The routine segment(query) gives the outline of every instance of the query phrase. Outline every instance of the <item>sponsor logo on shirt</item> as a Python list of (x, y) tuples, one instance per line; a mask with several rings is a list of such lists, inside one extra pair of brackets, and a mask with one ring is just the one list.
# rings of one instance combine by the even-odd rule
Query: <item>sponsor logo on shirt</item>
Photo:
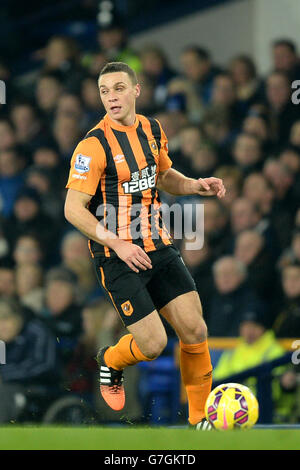
[(86, 180), (87, 178), (86, 176), (77, 174), (76, 173), (71, 175), (73, 176), (71, 177), (83, 180)]
[(88, 172), (90, 169), (89, 164), (90, 166), (90, 163), (91, 157), (85, 156), (81, 154), (77, 154), (76, 157), (75, 166), (75, 170), (80, 174)]
[(120, 154), (117, 155), (113, 157), (115, 162), (118, 163), (125, 161), (125, 159), (124, 155)]

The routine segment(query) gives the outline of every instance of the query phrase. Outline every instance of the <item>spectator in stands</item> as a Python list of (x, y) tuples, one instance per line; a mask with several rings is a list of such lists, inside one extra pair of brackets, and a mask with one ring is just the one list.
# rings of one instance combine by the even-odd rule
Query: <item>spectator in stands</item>
[(56, 116), (53, 127), (53, 135), (55, 139), (59, 153), (62, 159), (65, 159), (69, 161), (76, 146), (79, 140), (84, 136), (82, 130), (79, 123), (75, 117), (67, 116)]
[(292, 126), (296, 121), (300, 119), (300, 114), (299, 107), (294, 105), (291, 101), (291, 84), (287, 75), (283, 72), (272, 72), (267, 79), (266, 84), (267, 107), (269, 115), (271, 133), (271, 137), (274, 143), (280, 147), (284, 145), (288, 140)]
[(218, 166), (217, 170), (215, 171), (214, 176), (215, 177), (222, 179), (226, 188), (226, 192), (225, 196), (222, 200), (222, 204), (229, 209), (234, 202), (239, 196), (241, 192), (242, 186), (242, 174), (239, 169), (232, 165), (230, 166), (223, 166)]
[(284, 297), (280, 310), (280, 312), (274, 323), (273, 328), (277, 337), (290, 338), (300, 338), (300, 264), (293, 264), (283, 267), (281, 280)]
[(154, 90), (155, 92), (154, 84), (150, 77), (144, 73), (139, 73), (137, 77), (140, 84), (143, 90), (137, 101), (136, 107), (137, 113), (142, 114), (147, 116), (151, 116), (159, 111), (159, 107), (155, 101)]
[(233, 203), (231, 207), (231, 229), (234, 236), (246, 230), (256, 228), (261, 218), (260, 212), (255, 204), (250, 200), (246, 198), (241, 197), (236, 199)]
[(17, 195), (24, 184), (24, 180), (22, 172), (24, 168), (24, 161), (17, 151), (13, 149), (0, 152), (0, 212), (5, 218), (8, 217), (12, 214), (13, 208)]
[(264, 237), (261, 234), (254, 230), (245, 230), (236, 237), (234, 255), (238, 260), (244, 263), (247, 268), (247, 283), (254, 289), (258, 296), (270, 304), (272, 303), (276, 286), (276, 277), (273, 264), (273, 260), (267, 249)]
[(22, 306), (26, 307), (32, 311), (37, 315), (41, 315), (44, 300), (43, 277), (43, 271), (42, 267), (38, 264), (34, 263), (28, 263), (24, 264), (20, 264), (16, 269), (16, 288), (19, 300)]
[(140, 52), (140, 57), (142, 65), (142, 71), (152, 80), (154, 89), (154, 97), (155, 103), (159, 106), (163, 105), (166, 101), (167, 96), (168, 92), (168, 84), (171, 79), (175, 77), (175, 73), (172, 69), (168, 63), (168, 59), (164, 52), (159, 46), (152, 45), (144, 46)]
[(260, 140), (263, 152), (266, 156), (272, 152), (272, 143), (270, 137), (270, 133), (269, 124), (267, 120), (266, 116), (257, 114), (250, 110), (249, 114), (245, 118), (242, 125), (242, 132), (248, 134), (254, 135)]
[(213, 82), (215, 77), (220, 73), (220, 69), (212, 63), (211, 57), (208, 51), (198, 46), (191, 45), (185, 48), (181, 56), (181, 64), (184, 76), (193, 83), (200, 100), (206, 105), (210, 103), (212, 95)]
[(3, 226), (4, 233), (11, 246), (15, 244), (17, 239), (22, 235), (28, 234), (33, 235), (40, 240), (43, 248), (44, 258), (46, 262), (50, 261), (54, 250), (56, 250), (58, 233), (60, 228), (57, 224), (53, 224), (53, 219), (41, 212), (41, 202), (38, 193), (32, 188), (24, 187), (18, 195), (14, 205), (13, 215), (6, 220)]
[(0, 340), (4, 341), (6, 345), (6, 364), (0, 366), (0, 423), (7, 423), (12, 420), (16, 420), (25, 407), (27, 399), (30, 397), (30, 390), (35, 386), (44, 387), (46, 395), (46, 391), (50, 392), (49, 387), (56, 386), (59, 376), (59, 368), (55, 345), (55, 339), (38, 319), (25, 322), (19, 305), (14, 300), (6, 300), (0, 299)]
[(261, 169), (263, 156), (262, 152), (261, 143), (259, 139), (252, 134), (241, 133), (236, 137), (233, 147), (233, 159), (237, 166), (243, 174), (245, 176), (253, 172)]
[(290, 131), (289, 142), (289, 143), (299, 151), (300, 149), (300, 120), (297, 120), (292, 126)]
[(228, 224), (228, 216), (227, 212), (218, 199), (210, 199), (205, 201), (204, 206), (204, 236), (213, 251), (216, 258), (224, 254), (230, 235)]
[(258, 79), (255, 64), (252, 59), (248, 56), (244, 55), (240, 55), (231, 60), (229, 67), (230, 73), (233, 79), (236, 86), (237, 99), (243, 106), (246, 112), (252, 104), (262, 100), (262, 87), (260, 82)]
[(283, 252), (279, 260), (279, 267), (282, 268), (290, 264), (299, 264), (300, 266), (300, 227), (299, 227), (294, 230), (294, 231), (292, 235), (291, 245), (285, 250)]
[(62, 363), (66, 366), (71, 357), (82, 330), (80, 307), (77, 303), (76, 290), (76, 279), (73, 273), (66, 269), (62, 268), (53, 268), (47, 273), (45, 287), (45, 304), (42, 311), (42, 315), (46, 324), (53, 333), (57, 339), (57, 347)]
[(0, 265), (0, 298), (5, 296), (10, 297), (14, 297), (16, 293), (16, 284), (14, 266), (13, 268), (13, 264), (14, 263), (6, 261), (8, 262), (2, 262)]
[(193, 173), (193, 165), (192, 161), (194, 157), (196, 152), (201, 146), (205, 141), (203, 137), (203, 134), (198, 126), (190, 124), (186, 126), (179, 130), (179, 147), (178, 151), (172, 153), (172, 160), (175, 168), (187, 176), (192, 177)]
[(184, 262), (193, 276), (201, 301), (204, 313), (209, 307), (213, 293), (213, 279), (211, 267), (214, 259), (214, 253), (205, 238), (203, 247), (196, 250), (187, 249), (187, 244), (194, 240), (183, 239), (180, 246), (180, 251)]
[(267, 329), (267, 323), (262, 312), (247, 312), (241, 319), (239, 330), (239, 339), (237, 345), (234, 350), (224, 351), (221, 356), (214, 370), (214, 380), (221, 380), (248, 369), (259, 365), (265, 362), (270, 361), (284, 355), (284, 350), (277, 341), (272, 330)]
[(61, 188), (57, 187), (58, 182), (54, 171), (48, 168), (32, 165), (26, 171), (25, 183), (27, 187), (34, 188), (38, 193), (41, 200), (41, 208), (44, 214), (59, 221), (63, 219), (63, 200), (60, 193)]
[(28, 264), (33, 264), (38, 266), (41, 264), (43, 257), (42, 247), (38, 238), (32, 235), (28, 234), (24, 234), (19, 236), (16, 240), (13, 256), (15, 262), (17, 266), (20, 266)]
[(78, 93), (80, 90), (80, 84), (85, 75), (84, 71), (79, 63), (79, 52), (77, 43), (73, 38), (66, 36), (60, 36), (52, 36), (48, 42), (45, 51), (45, 59), (42, 71), (42, 74), (55, 73), (60, 76), (64, 86), (70, 93)]
[(289, 77), (291, 81), (299, 79), (300, 73), (300, 67), (299, 58), (297, 52), (296, 46), (294, 42), (288, 39), (278, 39), (273, 44), (272, 52), (273, 64), (273, 69), (276, 71), (285, 72)]
[(72, 230), (65, 235), (62, 241), (61, 248), (61, 252), (62, 264), (76, 275), (78, 284), (82, 294), (85, 297), (92, 292), (92, 291), (96, 286), (96, 279), (93, 266), (91, 262), (90, 255), (86, 238), (79, 231)]
[(30, 155), (33, 152), (39, 147), (43, 145), (47, 145), (51, 143), (50, 137), (44, 128), (41, 121), (38, 116), (36, 108), (28, 102), (22, 101), (12, 106), (10, 116), (15, 128), (16, 137), (17, 143), (21, 145)]
[(38, 107), (42, 114), (47, 127), (51, 128), (57, 103), (59, 98), (63, 92), (63, 85), (62, 80), (60, 74), (54, 72), (50, 73), (46, 73), (41, 75), (38, 79), (36, 86), (35, 94)]
[(127, 63), (136, 73), (141, 72), (141, 62), (137, 54), (128, 44), (128, 37), (126, 29), (121, 19), (115, 16), (111, 22), (99, 24), (98, 38), (97, 36), (100, 51), (106, 55), (108, 61), (119, 61)]
[(247, 273), (245, 265), (235, 258), (231, 256), (225, 256), (218, 259), (213, 266), (213, 271), (215, 286), (215, 290), (210, 307), (207, 312), (207, 319), (208, 329), (210, 336), (214, 336), (235, 337), (239, 335), (239, 328), (243, 317), (247, 314), (252, 312), (259, 314), (265, 310), (265, 305), (259, 299), (246, 283)]
[(11, 122), (7, 119), (2, 118), (1, 120), (0, 118), (0, 150), (1, 154), (4, 151), (12, 149), (17, 144), (17, 140), (14, 127), (13, 126)]
[[(96, 77), (89, 77), (91, 76), (85, 78), (82, 82), (81, 87), (81, 98), (85, 108), (88, 130), (98, 123), (100, 119), (104, 116), (105, 112), (100, 97), (99, 90)], [(98, 69), (101, 70), (101, 68)]]

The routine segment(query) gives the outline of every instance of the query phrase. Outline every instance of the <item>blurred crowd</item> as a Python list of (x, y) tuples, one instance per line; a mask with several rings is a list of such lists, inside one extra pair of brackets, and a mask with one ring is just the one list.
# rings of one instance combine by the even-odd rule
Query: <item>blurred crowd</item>
[[(161, 44), (147, 44), (137, 52), (130, 47), (126, 31), (118, 21), (98, 31), (96, 50), (82, 50), (72, 37), (52, 36), (44, 48), (35, 52), (33, 69), (14, 77), (6, 63), (0, 59), (0, 78), (6, 82), (7, 104), (0, 106), (0, 339), (6, 342), (6, 364), (0, 367), (0, 422), (17, 419), (27, 403), (32, 405), (31, 412), (38, 415), (43, 405), (67, 391), (84, 400), (87, 413), (96, 408), (101, 418), (114, 419), (97, 399), (96, 364), (94, 357), (98, 347), (115, 342), (124, 332), (118, 316), (97, 284), (85, 238), (64, 220), (63, 209), (70, 158), (77, 143), (105, 114), (100, 99), (96, 80), (106, 61), (125, 61), (136, 71), (143, 90), (137, 102), (137, 112), (159, 120), (169, 140), (169, 152), (174, 168), (193, 178), (215, 176), (223, 179), (227, 191), (225, 199), (160, 196), (167, 204), (205, 204), (204, 248), (191, 251), (186, 248), (188, 240), (174, 240), (194, 278), (201, 298), (210, 336), (240, 337), (244, 345), (256, 345), (256, 355), (251, 365), (258, 363), (270, 348), (278, 347), (277, 338), (300, 338), (300, 107), (291, 102), (292, 81), (300, 78), (300, 62), (294, 41), (280, 38), (271, 45), (272, 69), (265, 78), (259, 75), (252, 57), (241, 54), (224, 66), (215, 63), (208, 50), (196, 43), (185, 47), (180, 56), (180, 68), (174, 69), (170, 64)], [(138, 419), (142, 413), (137, 398), (138, 372), (128, 371), (132, 376), (132, 400), (128, 400), (127, 416)], [(282, 386), (294, 391), (296, 380), (292, 370)]]

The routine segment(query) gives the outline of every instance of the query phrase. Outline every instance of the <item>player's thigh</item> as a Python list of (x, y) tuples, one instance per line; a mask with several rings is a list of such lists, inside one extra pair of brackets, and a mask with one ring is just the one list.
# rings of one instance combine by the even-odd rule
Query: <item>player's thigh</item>
[(202, 308), (200, 299), (198, 293), (195, 291), (191, 291), (175, 298), (163, 307), (160, 309), (160, 313), (172, 326), (181, 340), (188, 344), (197, 343), (205, 340), (207, 335), (207, 330), (205, 322), (202, 315)]
[(167, 337), (166, 332), (158, 313), (155, 309), (154, 311), (145, 317), (133, 324), (127, 327), (128, 331), (132, 334), (139, 348), (144, 355), (150, 359), (159, 356), (165, 347), (167, 343)]

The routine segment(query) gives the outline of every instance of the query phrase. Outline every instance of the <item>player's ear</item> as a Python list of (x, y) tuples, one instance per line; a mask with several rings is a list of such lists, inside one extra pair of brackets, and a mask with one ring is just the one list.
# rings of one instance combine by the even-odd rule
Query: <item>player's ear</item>
[(140, 84), (136, 84), (135, 87), (135, 95), (136, 99), (140, 94), (141, 90)]

